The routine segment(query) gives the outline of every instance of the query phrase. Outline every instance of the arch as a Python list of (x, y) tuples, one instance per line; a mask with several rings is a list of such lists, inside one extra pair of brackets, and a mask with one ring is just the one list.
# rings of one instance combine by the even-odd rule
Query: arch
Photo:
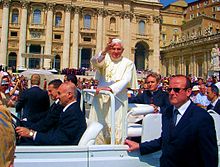
[[(28, 64), (28, 68), (36, 68), (36, 69), (40, 68), (40, 58), (29, 58)], [(36, 54), (40, 54), (41, 52), (41, 45), (35, 45), (31, 44), (30, 47), (30, 53)]]
[(114, 31), (116, 30), (116, 19), (113, 17), (111, 17), (110, 20), (109, 30)]
[(12, 10), (12, 18), (11, 19), (12, 23), (17, 24), (18, 23), (19, 13), (18, 8), (17, 10), (16, 8)]
[(10, 54), (9, 52), (8, 59), (8, 67), (12, 69), (12, 72), (15, 72), (16, 68), (17, 60), (17, 54), (15, 52), (11, 52)]
[(90, 67), (90, 61), (92, 54), (92, 49), (90, 48), (83, 48), (81, 52), (81, 66), (79, 67), (83, 67), (88, 68)]
[(57, 27), (61, 26), (62, 22), (62, 13), (61, 12), (57, 12), (55, 16), (55, 26)]
[(143, 41), (139, 42), (135, 45), (135, 64), (137, 69), (140, 70), (144, 70), (148, 68), (148, 63), (149, 49), (149, 45)]
[(145, 22), (142, 20), (140, 20), (138, 26), (139, 24), (139, 34), (143, 35), (144, 33), (145, 35)]
[(33, 13), (33, 18), (32, 23), (35, 24), (41, 24), (41, 10), (37, 9), (35, 9)]

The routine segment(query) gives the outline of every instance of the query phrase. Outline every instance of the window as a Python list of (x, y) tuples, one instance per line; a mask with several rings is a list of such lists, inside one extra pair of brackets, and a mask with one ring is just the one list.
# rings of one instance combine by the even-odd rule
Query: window
[(57, 27), (61, 26), (62, 17), (62, 13), (58, 12), (57, 14), (56, 12), (55, 21), (55, 26)]
[(11, 31), (10, 36), (15, 37), (17, 37), (17, 32), (15, 31)]
[(59, 34), (55, 34), (54, 37), (54, 39), (61, 39), (61, 35)]
[(91, 38), (89, 37), (85, 37), (82, 39), (86, 42), (91, 42)]
[(13, 9), (12, 14), (12, 23), (17, 24), (18, 22), (19, 11), (17, 9)]
[(33, 19), (32, 23), (35, 24), (41, 24), (41, 11), (39, 9), (35, 9), (37, 10), (34, 10), (33, 15)]
[(142, 19), (139, 23), (139, 34), (141, 34), (141, 35), (145, 34), (145, 23)]
[(162, 40), (165, 41), (166, 39), (166, 34), (162, 34)]
[(215, 12), (216, 11), (216, 7), (212, 7), (212, 11)]
[(110, 20), (110, 25), (109, 29), (113, 31), (117, 30), (116, 29), (116, 20), (113, 16)]
[(190, 16), (190, 20), (192, 20), (194, 18), (194, 14), (191, 14)]
[(174, 34), (178, 33), (178, 28), (174, 28), (173, 31), (173, 33), (176, 33)]
[(216, 19), (216, 14), (212, 14), (212, 18)]
[(84, 16), (84, 28), (89, 29), (91, 28), (91, 16), (87, 14), (87, 15)]
[(220, 11), (220, 6), (218, 6), (217, 8), (216, 6), (216, 11)]

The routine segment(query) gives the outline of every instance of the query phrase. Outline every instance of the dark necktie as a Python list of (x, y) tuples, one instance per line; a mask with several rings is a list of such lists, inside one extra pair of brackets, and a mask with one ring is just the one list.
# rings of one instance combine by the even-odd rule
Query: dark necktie
[(174, 128), (176, 126), (177, 118), (177, 116), (179, 113), (178, 109), (175, 109), (173, 112), (173, 122)]
[(213, 109), (215, 107), (211, 104), (208, 104), (210, 105), (206, 108), (209, 109)]

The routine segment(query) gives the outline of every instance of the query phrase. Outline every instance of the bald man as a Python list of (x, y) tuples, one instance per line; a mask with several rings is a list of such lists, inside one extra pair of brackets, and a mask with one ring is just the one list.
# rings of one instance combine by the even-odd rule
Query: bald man
[(18, 127), (16, 128), (16, 132), (22, 137), (26, 137), (32, 139), (34, 144), (39, 145), (77, 145), (83, 134), (86, 129), (86, 121), (84, 115), (76, 101), (77, 97), (77, 91), (76, 87), (73, 83), (69, 82), (64, 82), (58, 89), (58, 98), (60, 102), (60, 103), (64, 108), (60, 115), (60, 119), (59, 120), (58, 125), (52, 128), (46, 132), (39, 132), (29, 129), (22, 127)]

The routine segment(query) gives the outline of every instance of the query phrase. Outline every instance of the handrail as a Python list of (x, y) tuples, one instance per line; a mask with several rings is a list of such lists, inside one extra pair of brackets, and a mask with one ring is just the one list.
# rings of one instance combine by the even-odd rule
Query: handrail
[[(130, 115), (135, 116), (146, 115), (152, 113), (154, 113), (154, 109), (151, 105), (147, 104), (145, 104), (141, 106), (135, 106), (134, 104), (134, 108), (133, 106), (127, 114), (126, 119), (127, 120), (128, 120), (128, 119)], [(127, 121), (126, 122), (126, 136), (128, 132), (128, 121)]]
[[(114, 145), (115, 143), (115, 99), (119, 101), (123, 106), (124, 104), (118, 97), (113, 95), (114, 94), (109, 91), (102, 90), (98, 93), (101, 94), (102, 94), (110, 96), (111, 102), (111, 130), (112, 128), (111, 133), (111, 145)], [(86, 93), (91, 93), (95, 96), (96, 94), (96, 90), (94, 89), (83, 89), (82, 92), (83, 96)], [(125, 136), (122, 136), (122, 140), (124, 137)]]

